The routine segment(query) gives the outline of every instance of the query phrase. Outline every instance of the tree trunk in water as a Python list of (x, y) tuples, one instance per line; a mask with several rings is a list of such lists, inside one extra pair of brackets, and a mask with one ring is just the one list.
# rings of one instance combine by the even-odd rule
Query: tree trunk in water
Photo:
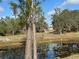
[[(35, 13), (32, 13), (35, 11), (32, 10), (30, 16), (30, 18), (28, 20), (28, 32), (26, 45), (25, 52), (25, 59), (32, 59), (37, 59), (37, 50), (35, 37), (35, 22), (34, 24), (35, 20), (33, 19), (35, 19), (34, 15), (35, 17)], [(32, 9), (34, 6), (33, 5), (33, 0), (32, 1), (32, 7), (31, 5)], [(32, 54), (32, 48), (33, 46), (33, 55)], [(31, 57), (33, 56), (34, 57), (33, 58)], [(32, 44), (33, 44), (34, 45), (32, 45)]]
[[(37, 31), (35, 30), (35, 23), (33, 22), (33, 50), (34, 50), (33, 52), (34, 52), (33, 59), (37, 59), (37, 44), (36, 45), (35, 32)], [(33, 20), (34, 21), (34, 20)]]
[(30, 26), (28, 26), (28, 28), (27, 39), (25, 49), (25, 59), (32, 59), (32, 31)]

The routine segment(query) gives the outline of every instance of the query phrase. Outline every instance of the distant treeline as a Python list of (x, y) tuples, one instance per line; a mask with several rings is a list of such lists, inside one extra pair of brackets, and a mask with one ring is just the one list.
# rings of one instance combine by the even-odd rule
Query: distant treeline
[[(16, 17), (4, 17), (6, 18), (1, 17), (0, 20), (0, 33), (3, 34), (11, 34), (9, 35), (14, 34), (12, 35), (16, 34), (23, 33), (27, 31), (27, 24), (25, 23), (27, 23), (25, 19), (21, 16), (17, 16), (19, 17), (14, 18)], [(47, 28), (48, 26), (46, 22), (43, 20), (45, 19), (44, 16), (39, 17), (41, 18), (37, 18), (35, 24), (36, 22), (36, 31), (39, 32), (44, 31), (44, 28)]]
[(56, 10), (55, 8), (55, 13), (56, 14), (52, 15), (52, 21), (53, 19), (52, 24), (54, 29), (56, 33), (60, 33), (69, 32), (75, 32), (79, 31), (79, 10), (68, 10), (66, 9), (62, 11), (58, 8)]
[(20, 19), (20, 17), (19, 17), (15, 19), (15, 18), (8, 17), (2, 18), (1, 16), (0, 23), (0, 32), (6, 34), (15, 34), (20, 32), (20, 30), (22, 30), (25, 24), (25, 21)]

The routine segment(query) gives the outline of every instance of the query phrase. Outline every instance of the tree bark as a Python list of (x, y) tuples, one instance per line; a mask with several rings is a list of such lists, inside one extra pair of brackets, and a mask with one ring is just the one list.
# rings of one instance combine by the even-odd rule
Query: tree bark
[(35, 23), (33, 21), (33, 48), (34, 52), (33, 59), (37, 59), (37, 46), (35, 36), (35, 31), (36, 33), (35, 27)]
[[(29, 22), (28, 26), (27, 39), (25, 49), (25, 59), (32, 59), (32, 28), (30, 22)], [(30, 19), (29, 18), (29, 20), (30, 20)]]
[(13, 36), (15, 33), (14, 29), (12, 32)]
[[(35, 11), (36, 10), (32, 10), (32, 22), (33, 28), (32, 26), (33, 30), (33, 59), (37, 59), (37, 45), (36, 47), (37, 43), (36, 45), (35, 33), (36, 32), (35, 27)], [(32, 5), (31, 7), (34, 9), (34, 3), (33, 2), (37, 2), (33, 0), (32, 1)]]
[[(31, 12), (30, 16), (28, 20), (28, 31), (27, 35), (28, 33), (27, 38), (25, 51), (25, 59), (32, 59), (37, 59), (37, 49), (35, 37), (35, 19), (34, 21), (35, 17), (34, 18), (35, 14), (33, 10), (32, 10), (31, 11)], [(33, 0), (32, 1), (32, 7), (31, 5), (32, 9), (33, 9)], [(33, 55), (32, 54), (32, 48), (33, 46)], [(33, 58), (31, 57), (33, 56), (34, 57)], [(32, 45), (32, 44), (33, 44), (34, 45)]]

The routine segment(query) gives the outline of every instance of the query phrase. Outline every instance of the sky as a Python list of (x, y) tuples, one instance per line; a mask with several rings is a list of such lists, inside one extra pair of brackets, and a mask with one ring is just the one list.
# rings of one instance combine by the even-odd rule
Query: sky
[[(44, 14), (44, 15), (46, 19), (45, 21), (50, 25), (52, 20), (51, 19), (51, 14), (54, 14), (55, 13), (54, 9), (57, 7), (63, 9), (75, 10), (75, 9), (79, 10), (79, 0), (47, 0), (43, 2), (42, 2), (41, 6), (43, 10)], [(11, 16), (12, 16), (12, 10), (10, 8), (9, 2), (8, 1), (10, 0), (2, 0), (4, 1), (0, 3), (0, 17)], [(17, 0), (14, 1), (16, 2)]]

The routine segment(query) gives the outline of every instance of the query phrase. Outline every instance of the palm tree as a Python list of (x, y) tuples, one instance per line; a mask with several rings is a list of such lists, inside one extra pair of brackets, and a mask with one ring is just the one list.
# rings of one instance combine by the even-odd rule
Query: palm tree
[[(21, 4), (20, 7), (22, 15), (25, 17), (26, 22), (28, 25), (29, 26), (26, 25), (28, 29), (27, 34), (27, 38), (25, 48), (25, 59), (32, 59), (32, 55), (33, 57), (33, 59), (37, 59), (37, 49), (35, 35), (35, 30), (36, 32), (35, 27), (35, 19), (36, 7), (38, 4), (39, 3), (38, 0), (19, 0), (20, 4)], [(32, 48), (33, 46), (33, 56), (32, 53)], [(36, 5), (36, 3), (37, 3), (37, 4)], [(32, 45), (32, 44), (33, 44), (34, 45)]]
[[(16, 3), (12, 2), (10, 2), (11, 8), (13, 12), (13, 14), (15, 17), (16, 20), (17, 8), (18, 7)], [(14, 36), (15, 33), (15, 29), (16, 25), (15, 23), (16, 23), (14, 19), (13, 22), (14, 23), (13, 26), (14, 28), (12, 32)]]
[(36, 0), (35, 1), (33, 0), (32, 1), (32, 6), (33, 12), (32, 10), (33, 17), (33, 21), (32, 19), (33, 25), (33, 50), (34, 50), (33, 54), (34, 52), (33, 59), (37, 59), (37, 48), (36, 44), (37, 46), (35, 37), (36, 36), (35, 34), (36, 30), (35, 27), (36, 29), (35, 24), (35, 19), (36, 7), (34, 7), (34, 5), (37, 6), (35, 5), (37, 4), (33, 4), (34, 1), (36, 3)]
[[(36, 49), (36, 41), (35, 41), (35, 24), (34, 24), (34, 16), (35, 14), (33, 13), (33, 10), (34, 8), (33, 8), (34, 6), (33, 6), (33, 3), (34, 1), (31, 0), (27, 0), (25, 1), (25, 0), (19, 0), (20, 3), (22, 3), (20, 4), (21, 13), (24, 13), (22, 15), (25, 17), (25, 20), (27, 20), (27, 22), (26, 23), (28, 23), (28, 32), (27, 32), (27, 40), (26, 40), (26, 46), (25, 46), (25, 59), (32, 59), (32, 42), (34, 44), (33, 46), (34, 46), (34, 59), (37, 59), (37, 56), (36, 55), (38, 55), (36, 54), (37, 53), (35, 49)], [(13, 10), (13, 14), (15, 17), (16, 18), (16, 13), (17, 13), (17, 4), (13, 2), (10, 3), (11, 6), (11, 8)], [(13, 34), (14, 34), (14, 31), (13, 31)], [(28, 20), (27, 19), (28, 19)]]
[(13, 14), (15, 17), (16, 18), (17, 11), (17, 7), (18, 7), (16, 3), (12, 2), (10, 3), (11, 7), (11, 8), (13, 12)]
[[(31, 5), (32, 3), (31, 2), (33, 1), (29, 0), (19, 0), (20, 4), (19, 3), (19, 7), (21, 11), (20, 15), (21, 14), (23, 16), (26, 21), (26, 22), (28, 25), (27, 38), (25, 48), (25, 59), (32, 59), (32, 23), (31, 10)], [(13, 11), (13, 13), (15, 16), (16, 17), (17, 4), (12, 2), (9, 4), (11, 4), (11, 8)], [(27, 25), (26, 24), (26, 26), (27, 26)]]

